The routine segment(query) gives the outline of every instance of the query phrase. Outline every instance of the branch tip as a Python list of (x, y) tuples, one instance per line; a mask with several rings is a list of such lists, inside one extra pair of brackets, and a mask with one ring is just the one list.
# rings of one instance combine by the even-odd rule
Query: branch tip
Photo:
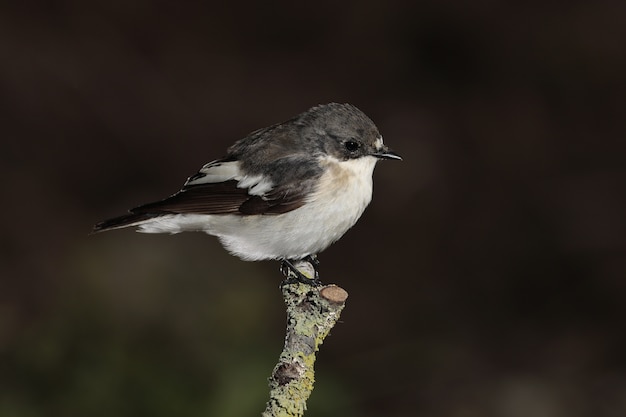
[(330, 302), (340, 304), (344, 303), (348, 297), (348, 293), (342, 288), (336, 285), (332, 284), (325, 287), (320, 290), (320, 294), (322, 297)]

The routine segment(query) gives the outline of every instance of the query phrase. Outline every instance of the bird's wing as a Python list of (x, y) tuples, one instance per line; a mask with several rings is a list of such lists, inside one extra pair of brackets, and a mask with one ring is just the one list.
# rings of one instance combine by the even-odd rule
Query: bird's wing
[(240, 161), (227, 159), (210, 162), (202, 167), (198, 173), (190, 177), (179, 192), (163, 200), (138, 206), (130, 210), (130, 214), (101, 222), (95, 226), (94, 231), (99, 231), (135, 225), (152, 218), (170, 214), (195, 214), (218, 215), (223, 214), (246, 215), (274, 215), (289, 212), (305, 204), (308, 193), (311, 190), (314, 178), (309, 172), (304, 171), (296, 175), (281, 172), (280, 168), (285, 162), (276, 161), (276, 166), (272, 166), (269, 171), (275, 175), (247, 175), (242, 171)]
[(196, 174), (189, 178), (182, 189), (177, 193), (161, 201), (147, 204), (132, 209), (130, 213), (182, 213), (205, 214), (238, 214), (242, 215), (263, 214), (281, 214), (295, 209), (305, 204), (306, 189), (293, 188), (294, 184), (275, 180), (269, 175), (247, 175), (242, 171), (239, 160), (218, 160), (207, 164)]

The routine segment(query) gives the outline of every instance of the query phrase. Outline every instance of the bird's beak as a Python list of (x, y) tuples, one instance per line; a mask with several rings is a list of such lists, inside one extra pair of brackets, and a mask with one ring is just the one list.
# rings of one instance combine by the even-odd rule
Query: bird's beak
[(385, 146), (383, 146), (371, 155), (373, 156), (380, 159), (389, 159), (402, 160), (402, 157), (395, 152), (391, 150)]

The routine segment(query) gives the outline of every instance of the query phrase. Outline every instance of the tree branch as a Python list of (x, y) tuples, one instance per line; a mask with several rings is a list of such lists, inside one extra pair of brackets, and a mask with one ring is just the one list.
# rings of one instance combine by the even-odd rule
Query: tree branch
[(323, 341), (338, 320), (343, 309), (348, 295), (346, 291), (335, 285), (316, 287), (306, 284), (297, 282), (283, 284), (281, 288), (287, 309), (287, 328), (284, 348), (269, 380), (270, 392), (270, 398), (262, 417), (284, 417), (303, 416), (306, 406), (306, 402), (313, 389), (315, 355)]

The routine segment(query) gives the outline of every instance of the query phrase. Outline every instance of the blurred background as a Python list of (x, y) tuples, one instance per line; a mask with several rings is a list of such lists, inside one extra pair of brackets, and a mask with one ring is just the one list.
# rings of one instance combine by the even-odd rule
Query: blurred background
[(203, 234), (143, 235), (127, 230), (88, 236), (93, 223), (173, 193), (205, 163), (223, 155), (228, 145), (253, 130), (288, 119), (314, 105), (333, 101), (354, 103), (376, 122), (388, 145), (404, 156), (404, 162), (380, 162), (374, 175), (374, 200), (355, 228), (320, 256), (322, 280), (340, 284), (350, 295), (344, 314), (317, 357), (317, 381), (307, 416), (577, 417), (626, 415), (626, 203), (625, 199), (626, 3), (608, 0), (527, 2), (395, 1), (237, 2), (95, 1), (6, 1), (0, 8), (1, 185), (3, 197), (0, 242), (0, 416), (259, 416), (268, 397), (267, 379), (283, 346), (284, 316), (277, 262), (246, 263), (228, 255), (214, 238)]

